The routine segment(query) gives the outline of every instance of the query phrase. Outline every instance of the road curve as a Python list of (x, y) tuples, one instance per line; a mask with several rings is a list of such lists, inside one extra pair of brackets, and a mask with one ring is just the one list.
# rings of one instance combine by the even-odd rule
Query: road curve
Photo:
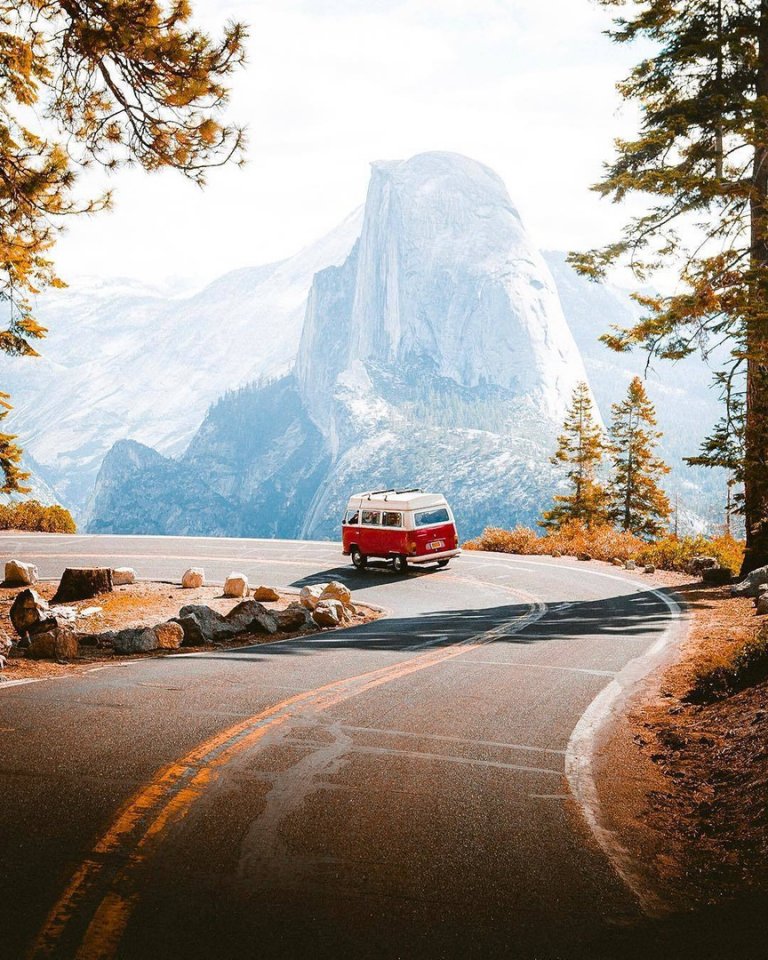
[(116, 665), (59, 680), (0, 688), (0, 881), (0, 925), (3, 957), (96, 958), (513, 957), (596, 957), (616, 928), (640, 919), (640, 907), (621, 870), (595, 839), (565, 777), (569, 740), (588, 708), (626, 665), (645, 655), (669, 633), (675, 611), (653, 590), (606, 566), (468, 552), (444, 570), (399, 577), (384, 567), (354, 572), (336, 544), (201, 538), (19, 536), (0, 537), (0, 560), (13, 555), (37, 563), (42, 576), (57, 576), (66, 565), (130, 564), (144, 577), (176, 580), (193, 560), (216, 582), (236, 568), (255, 582), (291, 588), (335, 578), (348, 583), (356, 599), (383, 606), (388, 616), (373, 624), (295, 641)]

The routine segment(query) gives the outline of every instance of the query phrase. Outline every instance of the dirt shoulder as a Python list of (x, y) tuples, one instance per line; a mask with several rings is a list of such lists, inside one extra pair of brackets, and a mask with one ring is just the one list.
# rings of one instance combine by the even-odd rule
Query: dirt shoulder
[(642, 883), (670, 913), (706, 910), (711, 917), (720, 916), (716, 909), (768, 891), (768, 681), (754, 683), (745, 689), (710, 703), (691, 702), (690, 696), (698, 678), (715, 668), (733, 663), (734, 657), (755, 635), (768, 618), (757, 616), (752, 599), (732, 598), (727, 587), (703, 587), (701, 583), (677, 584), (675, 593), (685, 601), (688, 630), (672, 661), (657, 669), (630, 698), (617, 722), (604, 732), (596, 748), (595, 770), (604, 824), (636, 865)]
[[(228, 614), (242, 599), (223, 597), (220, 585), (188, 589), (172, 583), (140, 581), (133, 584), (114, 587), (114, 592), (67, 604), (79, 611), (75, 629), (79, 635), (95, 634), (132, 627), (152, 626), (177, 616), (182, 606), (194, 604), (206, 605), (223, 615)], [(85, 671), (100, 663), (123, 662), (141, 657), (171, 656), (201, 651), (213, 648), (230, 649), (286, 639), (299, 634), (279, 631), (272, 634), (245, 633), (207, 646), (184, 646), (176, 650), (155, 650), (145, 654), (118, 654), (109, 649), (81, 644), (79, 657), (67, 663), (16, 657), (8, 658), (6, 667), (0, 674), (0, 686), (8, 681), (56, 677)], [(0, 587), (0, 626), (10, 634), (14, 631), (9, 620), (10, 606), (22, 587)], [(283, 610), (298, 599), (297, 594), (279, 591), (279, 600), (262, 602), (265, 609), (275, 612)], [(368, 606), (356, 604), (357, 615), (346, 626), (359, 625), (376, 619), (382, 614)], [(42, 598), (51, 601), (59, 582), (41, 581), (34, 585), (34, 589)]]

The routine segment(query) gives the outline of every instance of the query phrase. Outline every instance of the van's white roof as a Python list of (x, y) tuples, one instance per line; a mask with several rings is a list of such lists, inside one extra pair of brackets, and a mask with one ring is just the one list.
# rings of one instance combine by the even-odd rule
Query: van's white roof
[(438, 494), (426, 493), (422, 491), (374, 491), (353, 494), (350, 498), (350, 504), (356, 506), (362, 501), (363, 509), (370, 503), (371, 508), (384, 509), (388, 506), (411, 510), (446, 505), (445, 497)]

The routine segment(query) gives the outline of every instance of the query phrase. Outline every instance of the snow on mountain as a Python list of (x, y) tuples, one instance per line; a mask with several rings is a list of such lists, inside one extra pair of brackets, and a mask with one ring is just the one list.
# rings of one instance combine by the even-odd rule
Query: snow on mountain
[(297, 351), (308, 291), (316, 271), (344, 261), (360, 232), (360, 212), (355, 212), (327, 236), (286, 260), (265, 266), (235, 271), (213, 282), (196, 295), (185, 299), (158, 296), (129, 281), (98, 282), (48, 294), (35, 305), (38, 318), (51, 330), (39, 360), (1, 358), (2, 387), (12, 394), (15, 408), (12, 425), (24, 446), (56, 481), (56, 490), (64, 503), (81, 509), (90, 494), (102, 459), (115, 442), (130, 437), (169, 455), (181, 454), (212, 403), (226, 391), (265, 375), (276, 375), (291, 368)]
[[(319, 271), (312, 282), (294, 376), (228, 396), (213, 408), (179, 464), (207, 478), (212, 492), (236, 506), (240, 518), (232, 533), (316, 536), (333, 536), (349, 489), (374, 485), (421, 485), (440, 488), (451, 496), (465, 536), (489, 523), (532, 522), (557, 482), (547, 459), (575, 382), (586, 377), (580, 354), (565, 321), (551, 275), (524, 230), (502, 182), (489, 168), (456, 154), (430, 153), (402, 162), (374, 163), (359, 240), (344, 260)], [(101, 473), (91, 511), (90, 530), (120, 529), (122, 520), (110, 477)], [(143, 479), (128, 470), (125, 498), (133, 504)], [(247, 436), (236, 425), (247, 424)]]

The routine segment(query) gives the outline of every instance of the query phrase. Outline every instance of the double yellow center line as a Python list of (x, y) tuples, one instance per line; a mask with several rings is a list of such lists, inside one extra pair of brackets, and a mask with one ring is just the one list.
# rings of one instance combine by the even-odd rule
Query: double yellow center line
[(114, 957), (140, 893), (142, 873), (164, 830), (183, 818), (225, 764), (263, 739), (269, 732), (309, 710), (320, 712), (348, 699), (433, 666), (526, 628), (545, 614), (546, 606), (527, 594), (528, 612), (485, 632), (443, 648), (420, 654), (403, 662), (339, 680), (290, 697), (209, 738), (180, 759), (164, 767), (121, 808), (111, 826), (97, 842), (86, 860), (81, 864), (50, 913), (28, 953), (28, 960), (40, 960), (73, 956), (78, 960), (110, 960)]

